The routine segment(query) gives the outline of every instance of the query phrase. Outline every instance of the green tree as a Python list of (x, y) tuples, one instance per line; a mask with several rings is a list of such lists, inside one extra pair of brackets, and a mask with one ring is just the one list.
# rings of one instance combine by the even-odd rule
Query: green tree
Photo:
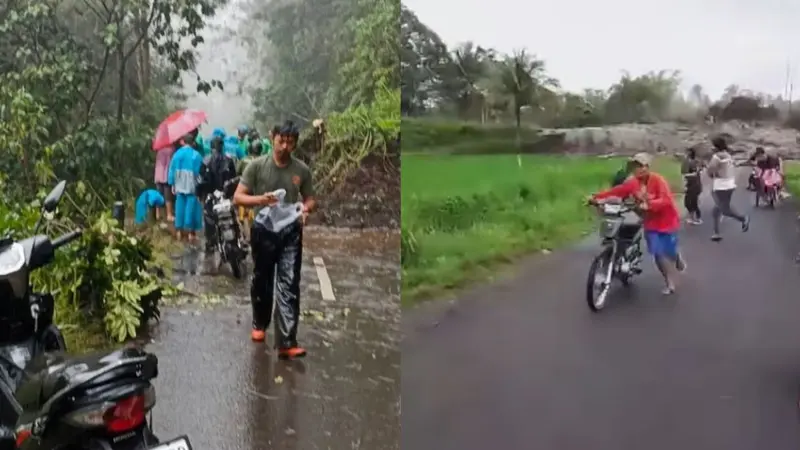
[(612, 123), (635, 122), (650, 122), (667, 118), (671, 104), (677, 93), (681, 81), (678, 72), (662, 70), (658, 72), (652, 72), (634, 77), (627, 73), (609, 89), (609, 95), (605, 105), (605, 118)]
[(516, 51), (495, 65), (496, 86), (502, 94), (509, 98), (514, 116), (519, 138), (519, 130), (521, 126), (521, 115), (523, 107), (539, 107), (539, 101), (553, 89), (559, 86), (558, 81), (547, 74), (545, 62), (532, 55), (523, 49)]

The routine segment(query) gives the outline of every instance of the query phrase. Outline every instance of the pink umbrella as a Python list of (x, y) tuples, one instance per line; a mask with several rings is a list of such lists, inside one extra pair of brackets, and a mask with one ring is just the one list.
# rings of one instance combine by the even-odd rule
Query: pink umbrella
[(174, 112), (163, 121), (157, 129), (152, 144), (152, 150), (158, 150), (170, 146), (184, 136), (206, 122), (207, 116), (205, 112), (199, 110), (189, 109), (185, 109)]

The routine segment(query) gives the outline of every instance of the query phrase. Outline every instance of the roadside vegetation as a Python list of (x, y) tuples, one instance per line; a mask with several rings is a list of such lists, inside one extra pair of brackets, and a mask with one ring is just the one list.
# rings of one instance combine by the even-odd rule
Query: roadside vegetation
[[(56, 294), (56, 322), (65, 330), (70, 348), (78, 351), (134, 337), (145, 323), (158, 314), (156, 300), (160, 294), (170, 294), (171, 287), (163, 273), (170, 263), (155, 238), (127, 233), (109, 216), (114, 200), (129, 203), (152, 180), (153, 156), (149, 146), (155, 127), (169, 112), (180, 107), (183, 99), (178, 95), (180, 75), (194, 70), (194, 47), (204, 42), (200, 36), (207, 18), (214, 14), (218, 2), (211, 0), (155, 0), (147, 2), (124, 0), (12, 0), (0, 6), (0, 146), (6, 154), (0, 165), (0, 233), (23, 237), (32, 232), (41, 199), (58, 180), (68, 180), (68, 189), (57, 214), (42, 230), (53, 236), (79, 226), (86, 230), (84, 237), (59, 254), (53, 264), (33, 275), (34, 288)], [(198, 76), (196, 89), (206, 92), (221, 84)]]
[(793, 161), (786, 161), (784, 165), (786, 188), (789, 193), (791, 193), (794, 198), (800, 197), (800, 163)]
[[(399, 196), (399, 160), (396, 142), (400, 129), (400, 70), (398, 63), (400, 50), (397, 33), (400, 2), (389, 0), (280, 0), (272, 1), (248, 0), (241, 4), (247, 17), (236, 26), (240, 40), (249, 53), (257, 81), (248, 87), (252, 94), (255, 122), (265, 129), (290, 118), (307, 129), (302, 139), (300, 156), (313, 165), (315, 180), (322, 204), (320, 210), (325, 212), (347, 182), (361, 188), (360, 197), (387, 189), (384, 180), (392, 180), (396, 186), (388, 189)], [(325, 134), (317, 135), (311, 125), (315, 119), (324, 119)], [(359, 170), (367, 163), (374, 169), (370, 176), (360, 176)], [(379, 185), (371, 185), (369, 181), (378, 178)], [(377, 171), (386, 176), (372, 176)], [(394, 217), (400, 214), (395, 208)]]

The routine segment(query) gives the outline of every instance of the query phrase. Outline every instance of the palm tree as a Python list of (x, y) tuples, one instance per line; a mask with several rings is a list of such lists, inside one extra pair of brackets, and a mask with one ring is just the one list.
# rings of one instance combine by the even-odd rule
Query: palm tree
[(538, 106), (538, 100), (550, 90), (558, 87), (558, 81), (547, 75), (545, 62), (528, 53), (524, 48), (514, 52), (497, 65), (496, 70), (498, 85), (504, 95), (508, 96), (515, 116), (518, 145), (520, 140), (521, 118), (521, 109), (526, 106)]
[(468, 41), (460, 44), (452, 51), (452, 62), (455, 69), (455, 79), (460, 91), (458, 100), (462, 111), (468, 111), (476, 101), (480, 103), (482, 121), (485, 117), (486, 107), (485, 99), (479, 87), (480, 81), (485, 77), (489, 65), (494, 58), (494, 51), (490, 49), (485, 49), (481, 46), (477, 46), (472, 42)]

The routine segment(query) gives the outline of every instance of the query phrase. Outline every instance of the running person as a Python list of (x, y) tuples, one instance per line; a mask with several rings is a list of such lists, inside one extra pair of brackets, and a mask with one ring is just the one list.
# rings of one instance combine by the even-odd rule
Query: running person
[(590, 200), (591, 204), (610, 197), (627, 198), (635, 198), (643, 215), (643, 225), (648, 251), (653, 255), (655, 263), (664, 279), (665, 287), (662, 293), (668, 295), (675, 292), (677, 272), (682, 272), (687, 268), (678, 246), (678, 233), (680, 226), (680, 216), (668, 183), (663, 176), (650, 171), (651, 156), (646, 153), (640, 153), (633, 156), (630, 161), (633, 175), (623, 183), (610, 189), (595, 194)]
[(701, 213), (699, 206), (699, 198), (702, 192), (702, 181), (700, 177), (702, 169), (702, 163), (696, 158), (696, 151), (693, 147), (686, 150), (686, 158), (682, 165), (681, 171), (683, 175), (685, 186), (684, 205), (688, 214), (687, 223), (694, 225), (702, 224)]
[(724, 138), (717, 137), (712, 140), (715, 152), (708, 165), (707, 173), (712, 178), (712, 194), (715, 204), (712, 211), (713, 219), (713, 234), (711, 239), (716, 242), (721, 241), (720, 224), (723, 215), (739, 221), (743, 232), (749, 231), (750, 218), (735, 211), (731, 205), (732, 198), (736, 188), (736, 165), (731, 155), (728, 151), (728, 145)]

